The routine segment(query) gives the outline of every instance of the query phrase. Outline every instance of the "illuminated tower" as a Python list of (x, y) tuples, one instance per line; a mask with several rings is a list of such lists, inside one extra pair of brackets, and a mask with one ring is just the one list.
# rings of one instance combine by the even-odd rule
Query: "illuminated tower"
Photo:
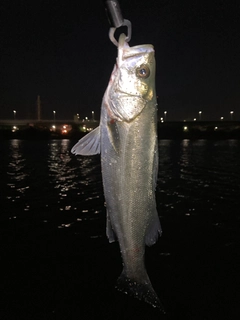
[(37, 120), (40, 121), (41, 119), (41, 104), (40, 97), (38, 94), (37, 99)]

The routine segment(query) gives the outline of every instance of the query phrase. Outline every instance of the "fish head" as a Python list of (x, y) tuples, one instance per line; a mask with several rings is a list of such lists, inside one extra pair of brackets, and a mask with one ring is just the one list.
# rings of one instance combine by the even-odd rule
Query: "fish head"
[(131, 121), (136, 118), (150, 101), (156, 102), (155, 89), (155, 64), (154, 49), (152, 45), (148, 44), (131, 47), (124, 41), (124, 38), (121, 34), (119, 41), (117, 61), (112, 74), (109, 84), (109, 88), (106, 101), (111, 119), (119, 121)]

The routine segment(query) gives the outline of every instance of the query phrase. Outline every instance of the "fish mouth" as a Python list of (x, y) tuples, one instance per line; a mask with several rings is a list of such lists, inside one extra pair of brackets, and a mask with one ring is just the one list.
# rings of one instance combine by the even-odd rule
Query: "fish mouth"
[(142, 56), (148, 54), (154, 53), (154, 47), (150, 44), (145, 44), (143, 45), (139, 45), (125, 49), (123, 53), (123, 57), (124, 61), (126, 59), (133, 58), (138, 56)]
[(122, 94), (122, 97), (128, 97), (139, 98), (144, 100), (144, 98), (140, 95), (130, 93), (121, 91), (118, 92)]
[(119, 89), (115, 91), (120, 94), (121, 94), (121, 96), (122, 98), (127, 97), (138, 98), (146, 102), (148, 102), (148, 100), (144, 99), (142, 95), (138, 94), (129, 93), (125, 91), (119, 90)]
[(133, 93), (121, 90), (122, 89), (116, 89), (115, 92), (121, 94), (121, 97), (125, 97), (129, 96), (135, 98), (137, 98), (145, 100), (143, 96), (140, 94)]

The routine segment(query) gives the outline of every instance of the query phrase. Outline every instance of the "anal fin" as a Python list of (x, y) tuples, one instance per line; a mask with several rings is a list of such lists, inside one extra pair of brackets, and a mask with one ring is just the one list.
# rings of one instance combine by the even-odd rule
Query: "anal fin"
[(149, 225), (146, 235), (145, 239), (145, 243), (147, 246), (151, 246), (156, 243), (157, 240), (160, 235), (161, 237), (162, 231), (162, 230), (159, 218), (156, 210), (152, 220)]
[(111, 221), (109, 215), (108, 210), (107, 212), (107, 218), (106, 229), (106, 233), (110, 243), (115, 242), (117, 239), (117, 237), (112, 227)]

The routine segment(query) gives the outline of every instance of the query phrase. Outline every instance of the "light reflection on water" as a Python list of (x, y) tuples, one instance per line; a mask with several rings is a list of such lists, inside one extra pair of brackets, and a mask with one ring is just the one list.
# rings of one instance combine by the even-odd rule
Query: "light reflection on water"
[[(105, 219), (103, 213), (105, 212), (99, 156), (84, 157), (72, 155), (70, 151), (75, 142), (65, 139), (66, 140), (32, 141), (11, 140), (2, 142), (1, 164), (1, 196), (3, 208), (0, 213), (1, 218), (12, 217), (22, 218), (26, 213), (31, 214), (31, 218), (39, 219), (45, 223), (53, 219), (59, 228), (71, 228), (86, 221), (93, 221), (97, 219)], [(240, 142), (236, 140), (213, 141), (201, 140), (192, 141), (188, 140), (159, 140), (159, 170), (157, 192), (157, 197), (159, 212), (162, 217), (168, 215), (185, 217), (198, 216), (207, 216), (213, 223), (217, 224), (226, 219), (226, 215), (230, 215), (235, 219), (240, 219), (237, 208), (240, 189)], [(90, 236), (98, 236), (97, 233)]]
[(26, 169), (26, 160), (23, 154), (22, 149), (22, 142), (19, 140), (10, 140), (9, 153), (9, 160), (7, 170), (8, 179), (7, 183), (7, 187), (10, 189), (8, 199), (12, 201), (13, 202), (22, 197), (27, 189), (29, 188), (29, 185), (25, 181), (28, 176), (28, 173)]
[(54, 188), (59, 189), (59, 195), (61, 200), (66, 196), (68, 191), (71, 189), (76, 189), (77, 185), (77, 181), (74, 181), (75, 175), (75, 168), (69, 165), (71, 158), (69, 152), (69, 140), (62, 140), (60, 141), (55, 141), (49, 144), (49, 153), (47, 161), (48, 161), (49, 175), (49, 179), (50, 183), (54, 185)]
[[(70, 140), (64, 139), (66, 140), (61, 140), (51, 141), (49, 144), (48, 165), (49, 181), (51, 186), (57, 191), (56, 195), (57, 205), (60, 211), (76, 211), (80, 213), (80, 216), (74, 217), (74, 221), (68, 219), (68, 223), (61, 223), (57, 228), (71, 227), (74, 223), (82, 221), (87, 218), (90, 220), (93, 219), (92, 215), (100, 212), (101, 210), (94, 207), (98, 207), (97, 201), (100, 197), (99, 190), (101, 193), (102, 186), (101, 186), (100, 163), (99, 158), (93, 157), (76, 157), (72, 155), (70, 151), (72, 146)], [(99, 184), (101, 188), (96, 188)]]

